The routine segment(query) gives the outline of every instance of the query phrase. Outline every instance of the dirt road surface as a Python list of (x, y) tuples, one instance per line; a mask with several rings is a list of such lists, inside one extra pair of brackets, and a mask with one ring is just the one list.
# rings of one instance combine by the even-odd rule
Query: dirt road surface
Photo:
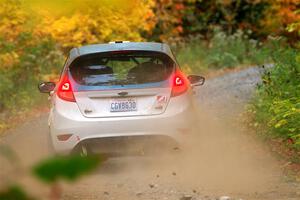
[[(242, 71), (224, 75), (207, 81), (205, 85), (197, 90), (197, 102), (199, 109), (199, 116), (198, 123), (194, 125), (198, 130), (195, 136), (186, 136), (191, 138), (183, 151), (175, 155), (159, 156), (136, 156), (112, 158), (107, 161), (95, 172), (91, 175), (83, 178), (74, 184), (63, 183), (64, 187), (63, 199), (92, 199), (115, 200), (201, 200), (225, 199), (228, 195), (230, 199), (289, 200), (300, 200), (300, 185), (294, 182), (288, 181), (287, 177), (283, 175), (281, 165), (268, 150), (262, 142), (254, 136), (251, 130), (247, 129), (243, 122), (241, 115), (244, 111), (245, 106), (253, 95), (254, 87), (260, 80), (260, 70), (256, 68), (250, 68)], [(46, 135), (47, 131), (47, 113), (41, 117), (30, 121), (15, 129), (11, 130), (0, 140), (2, 145), (7, 145), (15, 150), (20, 160), (12, 165), (4, 159), (0, 159), (0, 184), (17, 181), (34, 194), (46, 200), (49, 188), (37, 181), (28, 173), (30, 166), (47, 155)]]

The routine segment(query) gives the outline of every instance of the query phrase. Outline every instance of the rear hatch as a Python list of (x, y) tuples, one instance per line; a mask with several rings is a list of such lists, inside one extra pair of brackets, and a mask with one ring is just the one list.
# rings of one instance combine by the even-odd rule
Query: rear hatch
[(118, 51), (114, 52), (100, 53), (82, 56), (78, 58), (70, 65), (69, 74), (74, 90), (74, 96), (81, 112), (86, 117), (109, 117), (132, 116), (151, 115), (160, 114), (164, 112), (168, 104), (172, 90), (170, 82), (170, 78), (175, 68), (175, 64), (173, 60), (166, 55), (160, 52), (138, 51)]

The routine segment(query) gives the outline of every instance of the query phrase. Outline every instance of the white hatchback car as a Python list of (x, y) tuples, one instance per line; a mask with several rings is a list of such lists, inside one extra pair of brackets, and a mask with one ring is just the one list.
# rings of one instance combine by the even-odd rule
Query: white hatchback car
[(187, 77), (180, 71), (178, 63), (168, 45), (160, 43), (135, 42), (115, 42), (107, 44), (90, 45), (72, 49), (65, 63), (59, 82), (56, 84), (52, 82), (44, 82), (39, 85), (39, 90), (44, 93), (50, 93), (51, 107), (48, 124), (50, 128), (50, 140), (55, 152), (64, 153), (78, 152), (84, 154), (95, 152), (111, 153), (123, 151), (123, 147), (144, 145), (151, 144), (150, 148), (157, 148), (163, 143), (168, 143), (174, 147), (181, 144), (195, 125), (195, 112), (193, 98), (193, 87), (203, 84), (205, 80), (202, 76), (192, 75)]

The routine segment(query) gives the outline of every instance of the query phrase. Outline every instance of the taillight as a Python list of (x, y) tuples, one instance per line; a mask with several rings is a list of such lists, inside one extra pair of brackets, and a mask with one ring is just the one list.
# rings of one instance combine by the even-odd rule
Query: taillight
[(71, 134), (63, 134), (61, 135), (57, 135), (57, 139), (60, 141), (66, 141), (73, 135)]
[(178, 96), (184, 93), (188, 90), (189, 86), (189, 82), (187, 78), (185, 76), (181, 71), (177, 69), (173, 77), (172, 81), (172, 92), (171, 96), (173, 97)]
[(76, 102), (73, 92), (71, 83), (69, 79), (67, 74), (65, 74), (61, 80), (61, 81), (58, 86), (57, 93), (58, 97), (66, 101), (75, 102)]

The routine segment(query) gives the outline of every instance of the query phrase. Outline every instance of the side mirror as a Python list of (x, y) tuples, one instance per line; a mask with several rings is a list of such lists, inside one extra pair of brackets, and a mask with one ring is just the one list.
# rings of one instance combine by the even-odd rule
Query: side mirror
[(205, 82), (205, 77), (197, 75), (190, 75), (187, 77), (191, 84), (191, 86), (200, 86), (204, 84)]
[(42, 93), (49, 93), (55, 89), (56, 84), (52, 82), (43, 82), (39, 84), (38, 87), (39, 91)]

